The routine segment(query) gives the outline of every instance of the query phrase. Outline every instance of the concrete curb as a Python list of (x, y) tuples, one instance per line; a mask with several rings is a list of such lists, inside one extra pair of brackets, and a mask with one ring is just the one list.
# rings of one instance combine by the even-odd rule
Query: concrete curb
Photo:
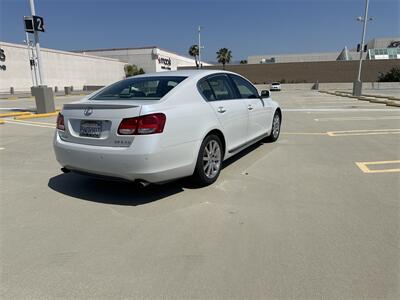
[(370, 98), (366, 98), (368, 97), (360, 96), (362, 97), (357, 97), (358, 100), (363, 101), (369, 101), (372, 99)]
[(46, 117), (57, 116), (59, 112), (57, 109), (57, 111), (49, 113), (39, 114), (24, 115), (15, 117), (14, 119), (17, 120), (21, 120), (37, 118), (44, 118)]
[(386, 104), (389, 102), (386, 100), (372, 99), (370, 99), (369, 102), (373, 103)]
[(30, 115), (33, 113), (29, 112), (12, 112), (8, 113), (2, 113), (0, 114), (0, 118), (5, 117), (14, 117), (19, 116)]
[(386, 104), (386, 106), (399, 107), (400, 107), (400, 103), (395, 101), (387, 101)]
[(379, 95), (367, 94), (363, 94), (363, 96), (377, 98), (382, 98), (386, 99), (390, 97), (390, 96)]

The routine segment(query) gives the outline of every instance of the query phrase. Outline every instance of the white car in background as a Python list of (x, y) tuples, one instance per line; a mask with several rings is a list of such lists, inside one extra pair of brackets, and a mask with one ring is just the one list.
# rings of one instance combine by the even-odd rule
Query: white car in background
[(270, 90), (273, 91), (281, 91), (281, 84), (279, 82), (275, 82), (270, 85)]
[(279, 137), (282, 114), (278, 104), (271, 100), (269, 90), (262, 91), (260, 96), (257, 90), (248, 80), (232, 72), (209, 70), (185, 70), (181, 71), (141, 75), (122, 80), (76, 102), (64, 105), (58, 117), (54, 143), (55, 155), (64, 172), (74, 171), (85, 174), (117, 178), (148, 183), (160, 183), (183, 177), (191, 176), (200, 185), (208, 185), (216, 180), (221, 170), (222, 162), (252, 144), (264, 138), (275, 142)]

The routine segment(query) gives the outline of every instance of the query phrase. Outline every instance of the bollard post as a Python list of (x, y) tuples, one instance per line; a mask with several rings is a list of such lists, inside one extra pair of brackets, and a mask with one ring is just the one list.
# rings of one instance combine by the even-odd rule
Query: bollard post
[(55, 86), (54, 88), (54, 92), (57, 93), (58, 91), (58, 86)]
[(10, 94), (13, 95), (14, 95), (14, 87), (10, 87)]

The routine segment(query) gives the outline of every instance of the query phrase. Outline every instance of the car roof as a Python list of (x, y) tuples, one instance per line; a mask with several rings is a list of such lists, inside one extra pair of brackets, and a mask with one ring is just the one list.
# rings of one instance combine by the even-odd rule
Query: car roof
[(219, 73), (230, 73), (235, 74), (235, 73), (223, 70), (207, 69), (200, 69), (202, 70), (194, 69), (184, 69), (186, 70), (171, 71), (167, 71), (152, 73), (150, 73), (134, 76), (138, 78), (140, 77), (144, 78), (147, 77), (151, 77), (158, 76), (156, 77), (165, 76), (172, 76), (170, 77), (178, 76), (182, 76), (192, 78), (200, 78), (209, 75)]

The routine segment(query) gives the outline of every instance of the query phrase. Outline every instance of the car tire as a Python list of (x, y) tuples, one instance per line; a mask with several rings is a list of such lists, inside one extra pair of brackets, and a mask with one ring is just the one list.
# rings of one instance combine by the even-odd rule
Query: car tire
[(195, 184), (199, 186), (206, 186), (214, 183), (217, 179), (220, 173), (222, 165), (223, 155), (223, 149), (222, 144), (220, 138), (216, 135), (211, 134), (206, 137), (201, 144), (196, 164), (195, 170), (193, 174), (192, 178)]
[(272, 123), (272, 127), (270, 135), (266, 138), (266, 141), (269, 142), (274, 142), (277, 140), (278, 140), (280, 134), (281, 120), (281, 115), (278, 111), (276, 112), (275, 112)]

